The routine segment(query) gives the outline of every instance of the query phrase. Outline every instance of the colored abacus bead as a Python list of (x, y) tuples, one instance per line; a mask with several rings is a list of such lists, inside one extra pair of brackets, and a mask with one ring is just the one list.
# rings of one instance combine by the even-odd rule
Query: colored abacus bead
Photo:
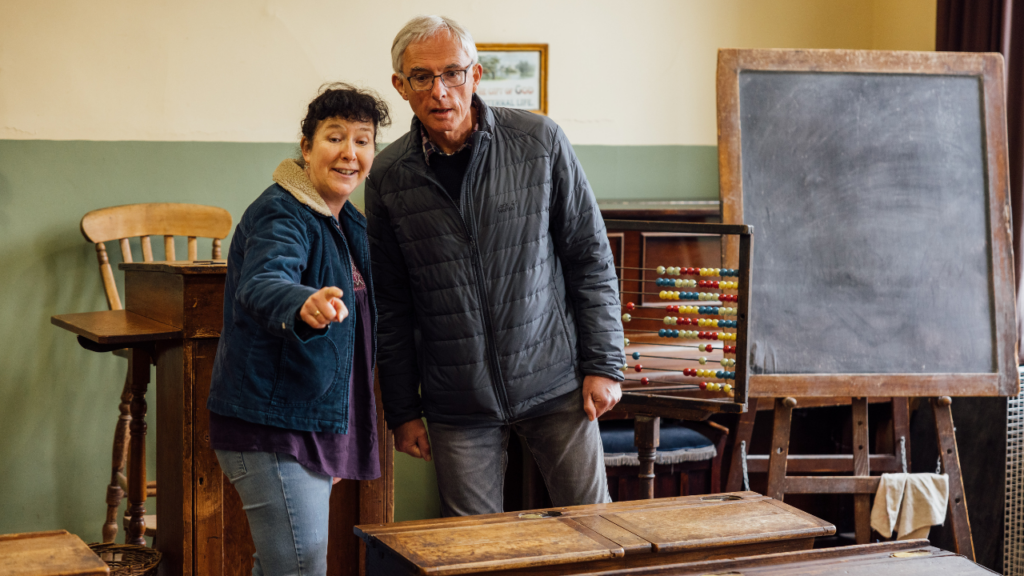
[(640, 381), (641, 385), (646, 386), (650, 383), (648, 378), (646, 377), (644, 377), (640, 379)]
[(626, 305), (627, 312), (628, 311), (633, 311), (635, 308), (635, 304), (632, 302), (628, 302)]
[(732, 386), (728, 384), (723, 384), (722, 387), (722, 391), (729, 393), (732, 391)]
[(666, 269), (665, 268), (664, 266), (659, 266), (656, 268), (656, 272), (659, 274), (664, 274)]
[(701, 365), (702, 365), (706, 364), (707, 360), (707, 358), (702, 356), (698, 360)]
[(660, 329), (658, 332), (659, 337), (665, 337), (665, 333), (668, 331), (665, 329)]
[(672, 335), (674, 338), (678, 338), (680, 333), (678, 330), (672, 330)]
[(641, 372), (643, 368), (641, 364), (636, 364), (634, 367), (634, 368), (637, 373)]
[(625, 322), (629, 322), (631, 319), (631, 315), (628, 313), (622, 315), (622, 320)]
[(628, 338), (624, 338), (624, 346), (628, 347), (630, 345), (630, 341)]
[(709, 344), (708, 343), (705, 347), (704, 345), (704, 350), (707, 352), (711, 352), (713, 349), (713, 345)]
[(640, 354), (639, 352), (633, 352), (631, 356), (632, 356), (633, 359), (639, 359), (641, 355)]
[(708, 385), (708, 383), (706, 382), (700, 382), (699, 384), (699, 388), (702, 390), (706, 390)]
[(736, 351), (736, 347), (734, 346), (727, 345), (723, 347), (723, 352), (726, 353), (735, 353)]

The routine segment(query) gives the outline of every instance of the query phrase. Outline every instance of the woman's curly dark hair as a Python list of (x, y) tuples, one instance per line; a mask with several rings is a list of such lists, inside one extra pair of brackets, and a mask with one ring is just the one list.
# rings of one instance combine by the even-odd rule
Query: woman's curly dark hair
[(379, 134), (379, 127), (386, 127), (390, 125), (389, 109), (385, 101), (372, 91), (357, 88), (351, 85), (341, 82), (324, 84), (320, 87), (319, 94), (308, 106), (306, 117), (301, 121), (301, 132), (308, 142), (312, 142), (316, 129), (321, 121), (330, 118), (339, 117), (354, 121), (369, 122), (373, 124), (375, 145)]

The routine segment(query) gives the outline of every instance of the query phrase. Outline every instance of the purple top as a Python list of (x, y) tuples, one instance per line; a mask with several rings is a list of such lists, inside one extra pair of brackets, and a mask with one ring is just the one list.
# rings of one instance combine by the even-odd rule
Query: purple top
[(370, 480), (380, 477), (376, 424), (376, 407), (373, 387), (372, 362), (372, 331), (369, 295), (362, 277), (353, 262), (353, 280), (355, 291), (357, 325), (350, 385), (348, 434), (289, 430), (251, 422), (210, 412), (210, 442), (212, 448), (221, 450), (274, 452), (290, 455), (309, 470), (333, 477), (357, 480)]

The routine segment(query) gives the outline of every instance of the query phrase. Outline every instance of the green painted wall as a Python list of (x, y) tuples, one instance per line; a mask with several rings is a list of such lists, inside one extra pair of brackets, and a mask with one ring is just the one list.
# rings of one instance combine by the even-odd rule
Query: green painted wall
[[(110, 445), (126, 361), (108, 354), (89, 353), (78, 346), (73, 335), (49, 324), (50, 315), (106, 309), (93, 249), (77, 231), (81, 215), (94, 208), (140, 202), (184, 202), (217, 205), (229, 210), (236, 222), (246, 207), (270, 182), (270, 175), (281, 159), (297, 152), (294, 144), (264, 143), (123, 142), (0, 140), (0, 377), (0, 533), (64, 528), (89, 541), (99, 541), (109, 469)], [(639, 147), (579, 146), (576, 150), (599, 199), (717, 200), (717, 160), (714, 146), (661, 146)], [(434, 517), (438, 508), (432, 465), (400, 454), (396, 458), (396, 519)], [(353, 201), (362, 202), (361, 189)], [(110, 246), (115, 261), (119, 251)], [(150, 463), (154, 454), (151, 434)], [(201, 255), (210, 248), (201, 244)]]

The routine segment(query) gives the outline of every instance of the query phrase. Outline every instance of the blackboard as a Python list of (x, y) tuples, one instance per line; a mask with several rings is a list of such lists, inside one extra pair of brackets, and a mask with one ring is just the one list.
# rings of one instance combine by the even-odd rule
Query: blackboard
[(835, 51), (723, 50), (718, 57), (720, 160), (724, 222), (752, 225), (756, 244), (752, 266), (748, 352), (751, 396), (876, 396), (1007, 395), (1016, 392), (1014, 299), (1007, 184), (1001, 56), (978, 54)]

